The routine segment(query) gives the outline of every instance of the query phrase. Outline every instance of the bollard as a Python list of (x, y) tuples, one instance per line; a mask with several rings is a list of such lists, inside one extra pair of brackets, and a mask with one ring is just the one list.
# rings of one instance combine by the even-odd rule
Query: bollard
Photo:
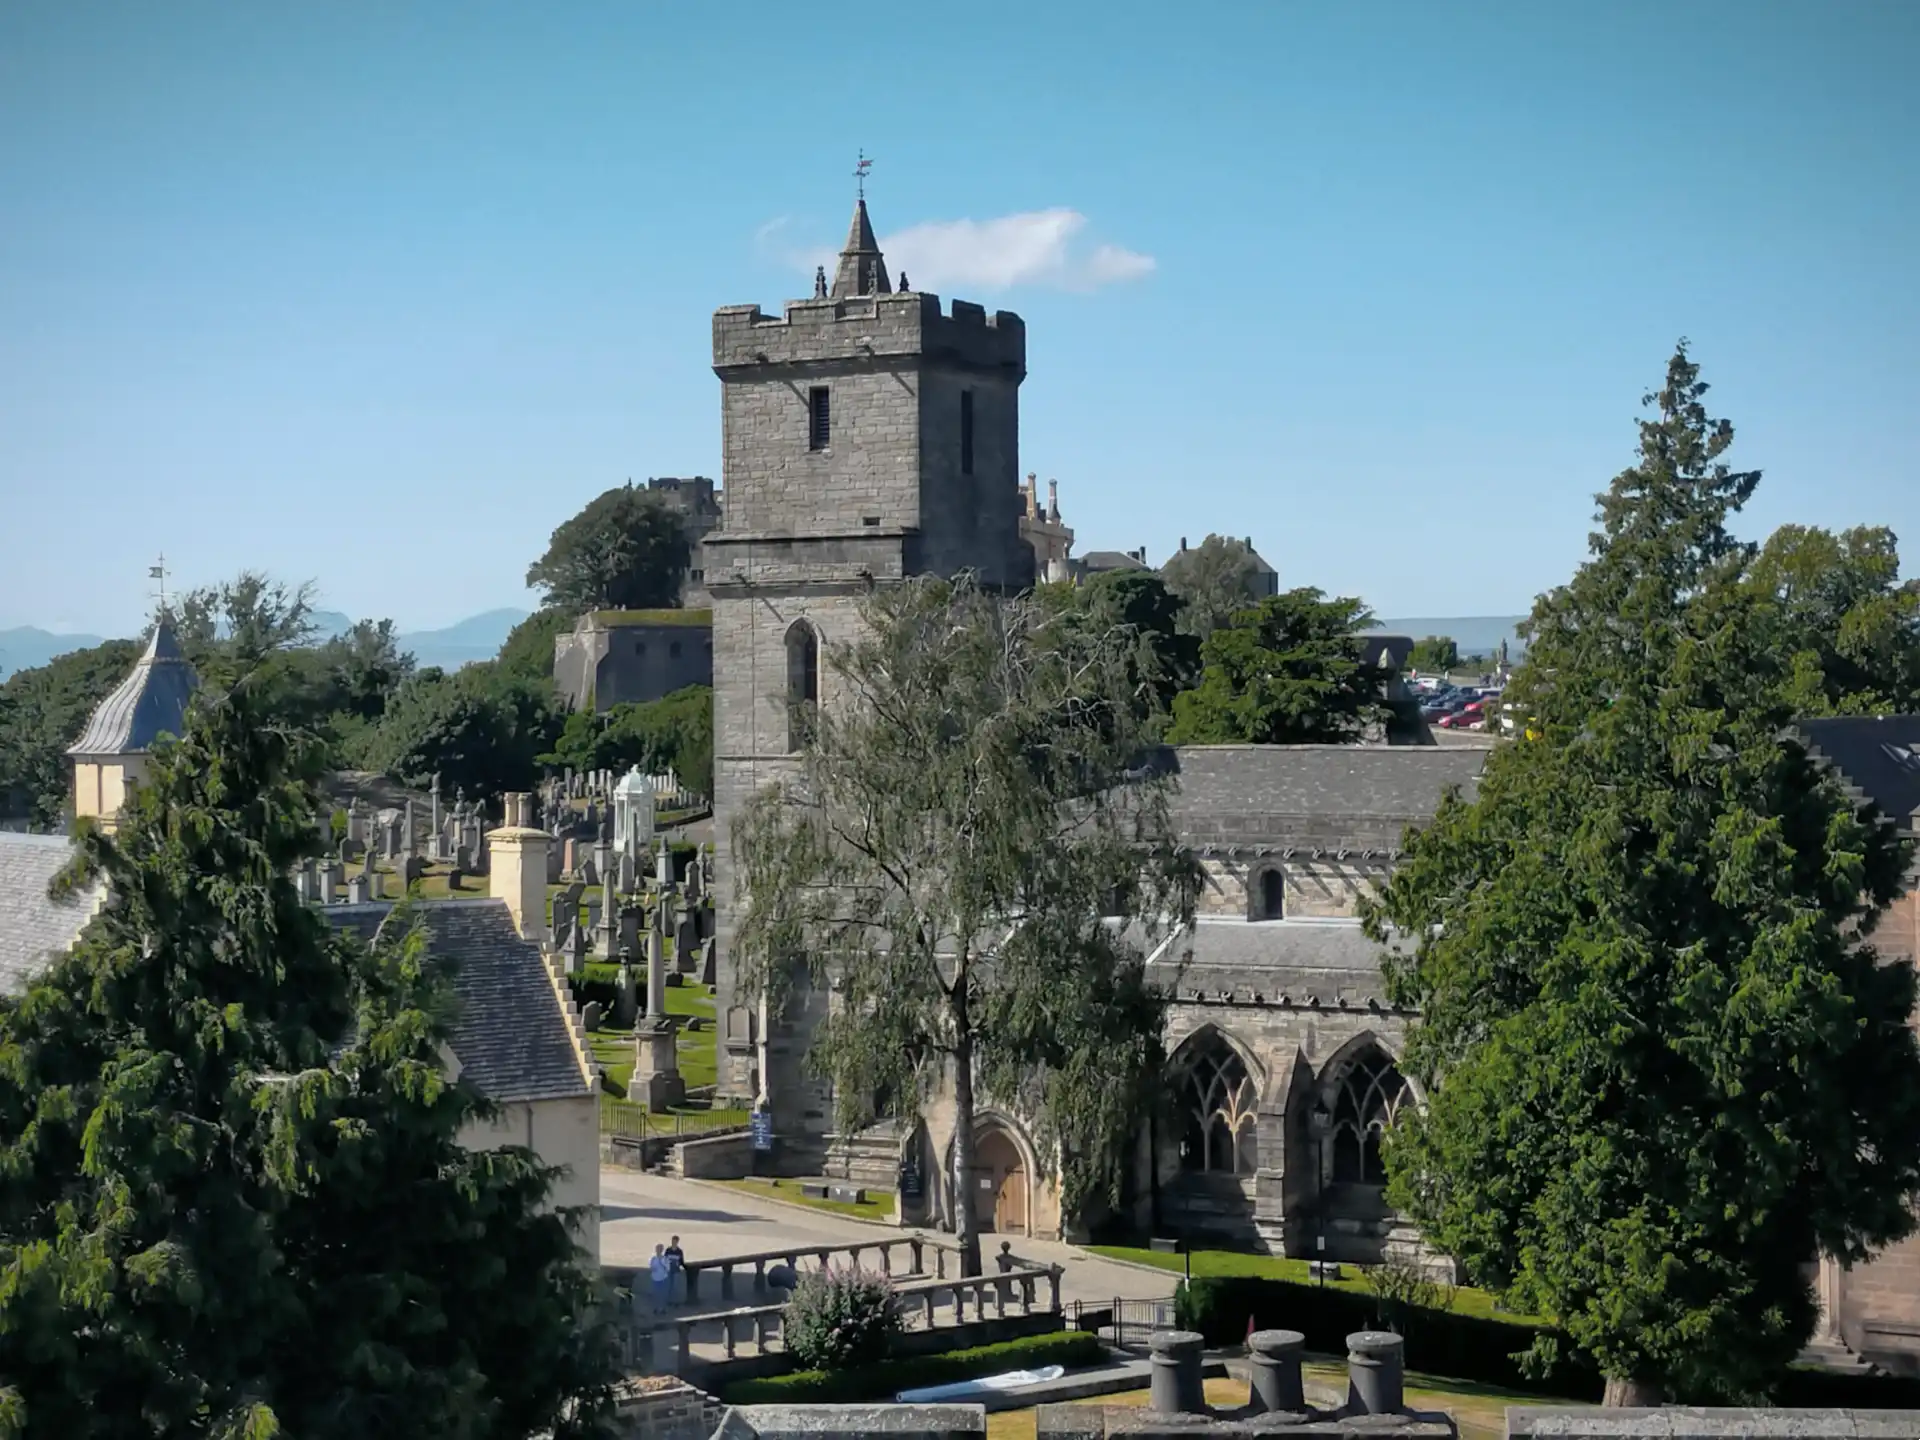
[(1351, 1413), (1377, 1415), (1402, 1413), (1403, 1338), (1390, 1332), (1362, 1331), (1347, 1336), (1350, 1387), (1347, 1407)]
[(1301, 1366), (1304, 1334), (1289, 1330), (1264, 1330), (1251, 1334), (1248, 1342), (1251, 1358), (1251, 1403), (1256, 1413), (1303, 1413), (1305, 1408)]
[(1203, 1385), (1203, 1336), (1196, 1332), (1175, 1330), (1155, 1333), (1150, 1338), (1150, 1410), (1164, 1414), (1207, 1414)]

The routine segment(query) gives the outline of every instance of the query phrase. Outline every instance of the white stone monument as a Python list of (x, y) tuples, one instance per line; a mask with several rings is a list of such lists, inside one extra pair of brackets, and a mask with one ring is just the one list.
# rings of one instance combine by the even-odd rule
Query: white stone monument
[(649, 851), (654, 835), (654, 793), (648, 778), (636, 766), (620, 780), (614, 791), (614, 845), (623, 854), (630, 857), (636, 862)]

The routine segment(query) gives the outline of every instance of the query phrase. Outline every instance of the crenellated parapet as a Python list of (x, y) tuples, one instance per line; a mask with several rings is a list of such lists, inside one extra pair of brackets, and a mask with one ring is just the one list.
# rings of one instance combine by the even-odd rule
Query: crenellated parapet
[(757, 305), (727, 306), (715, 311), (713, 323), (713, 367), (723, 378), (741, 371), (786, 366), (797, 373), (822, 374), (910, 356), (934, 360), (948, 366), (997, 372), (1020, 378), (1026, 374), (1025, 324), (1019, 315), (955, 299), (946, 311), (939, 296), (922, 292), (792, 300), (778, 316), (768, 315)]

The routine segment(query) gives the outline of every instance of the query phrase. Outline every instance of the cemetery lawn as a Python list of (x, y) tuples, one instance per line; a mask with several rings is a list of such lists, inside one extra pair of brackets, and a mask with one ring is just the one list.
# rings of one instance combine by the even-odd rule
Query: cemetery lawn
[[(682, 1076), (689, 1090), (713, 1085), (716, 1081), (716, 1034), (712, 1024), (716, 1009), (711, 987), (689, 983), (666, 988), (667, 1011), (671, 1015), (703, 1018), (708, 1026), (698, 1032), (682, 1028), (677, 1037), (677, 1057)], [(634, 1068), (633, 1032), (609, 1027), (589, 1032), (588, 1038), (594, 1059), (605, 1068), (609, 1087), (603, 1095), (603, 1129), (609, 1104), (618, 1110), (640, 1110), (611, 1093), (614, 1088), (624, 1095)], [(683, 1114), (700, 1117), (710, 1125), (746, 1124), (746, 1110), (708, 1109), (691, 1105), (680, 1108)], [(616, 980), (617, 966), (588, 967), (589, 977)], [(662, 1116), (660, 1128), (671, 1128), (671, 1118)], [(604, 975), (595, 976), (596, 969), (604, 969)]]
[(891, 1219), (893, 1212), (892, 1195), (888, 1194), (880, 1198), (871, 1198), (859, 1204), (807, 1196), (800, 1191), (800, 1181), (749, 1178), (733, 1180), (718, 1180), (711, 1182), (749, 1194), (757, 1194), (827, 1212), (864, 1220), (885, 1222)]
[[(1140, 1247), (1108, 1245), (1092, 1245), (1081, 1247), (1097, 1255), (1185, 1274), (1189, 1258), (1193, 1277), (1246, 1277), (1289, 1281), (1304, 1285), (1321, 1283), (1310, 1277), (1307, 1261), (1225, 1250), (1194, 1250), (1191, 1255), (1171, 1254)], [(1462, 1285), (1454, 1292), (1449, 1310), (1458, 1314), (1525, 1324), (1528, 1318), (1495, 1309), (1493, 1297), (1486, 1291)], [(1342, 1280), (1323, 1282), (1329, 1288), (1364, 1294), (1372, 1294), (1358, 1266), (1344, 1265)]]

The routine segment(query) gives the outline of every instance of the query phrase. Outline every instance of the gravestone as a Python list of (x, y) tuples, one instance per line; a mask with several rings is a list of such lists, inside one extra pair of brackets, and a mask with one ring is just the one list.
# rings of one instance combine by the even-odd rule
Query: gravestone
[(681, 916), (676, 926), (674, 945), (674, 969), (681, 974), (693, 974), (703, 959), (698, 931), (698, 922), (692, 914)]
[(648, 930), (647, 1016), (636, 1025), (635, 1067), (629, 1089), (629, 1095), (644, 1093), (649, 1109), (662, 1110), (685, 1099), (685, 1084), (677, 1065), (677, 1029), (665, 1010), (666, 979), (662, 937), (657, 927)]
[(598, 1030), (602, 1020), (602, 1005), (596, 1001), (589, 1001), (583, 1008), (582, 1016), (584, 1028), (590, 1032)]
[(350, 877), (347, 883), (347, 904), (360, 904), (367, 903), (369, 897), (367, 880), (364, 871)]
[(637, 877), (635, 861), (633, 855), (624, 849), (618, 852), (618, 878), (619, 888), (622, 893), (632, 894), (637, 888)]
[(415, 810), (413, 798), (409, 797), (406, 801), (403, 809), (401, 821), (401, 849), (403, 854), (410, 857), (415, 855), (418, 850), (415, 828)]
[(656, 858), (656, 883), (663, 889), (671, 889), (674, 885), (674, 866), (670, 844), (663, 835), (659, 842)]
[(448, 888), (450, 893), (458, 893), (464, 890), (464, 880), (467, 872), (462, 864), (456, 862), (449, 872), (448, 879)]
[(623, 905), (618, 908), (618, 930), (615, 947), (621, 952), (630, 954), (638, 951), (639, 943), (641, 912), (639, 907), (634, 905)]
[(549, 946), (555, 953), (564, 953), (571, 942), (572, 929), (577, 922), (577, 912), (570, 913), (557, 895), (552, 908), (549, 935)]
[(420, 855), (410, 852), (402, 857), (400, 864), (400, 881), (404, 894), (411, 894), (414, 886), (423, 879), (426, 871), (426, 862)]
[(700, 975), (702, 984), (711, 987), (717, 984), (717, 944), (715, 936), (707, 936), (701, 943)]
[(630, 961), (630, 951), (623, 954), (619, 972), (615, 1011), (615, 1026), (624, 1030), (633, 1026), (638, 1018), (638, 980)]
[(696, 856), (695, 861), (688, 866), (685, 884), (685, 897), (689, 905), (697, 905), (705, 893), (703, 870), (700, 857)]
[(568, 955), (568, 973), (577, 975), (584, 973), (589, 953), (588, 931), (576, 921), (573, 925), (569, 936)]
[(647, 940), (647, 1019), (657, 1023), (667, 1023), (666, 996), (666, 963), (664, 955), (664, 941), (659, 929), (649, 929)]
[[(437, 837), (441, 834), (443, 818), (442, 812), (440, 776), (436, 771), (432, 777), (430, 796), (430, 835)], [(436, 837), (434, 844), (439, 844)]]

